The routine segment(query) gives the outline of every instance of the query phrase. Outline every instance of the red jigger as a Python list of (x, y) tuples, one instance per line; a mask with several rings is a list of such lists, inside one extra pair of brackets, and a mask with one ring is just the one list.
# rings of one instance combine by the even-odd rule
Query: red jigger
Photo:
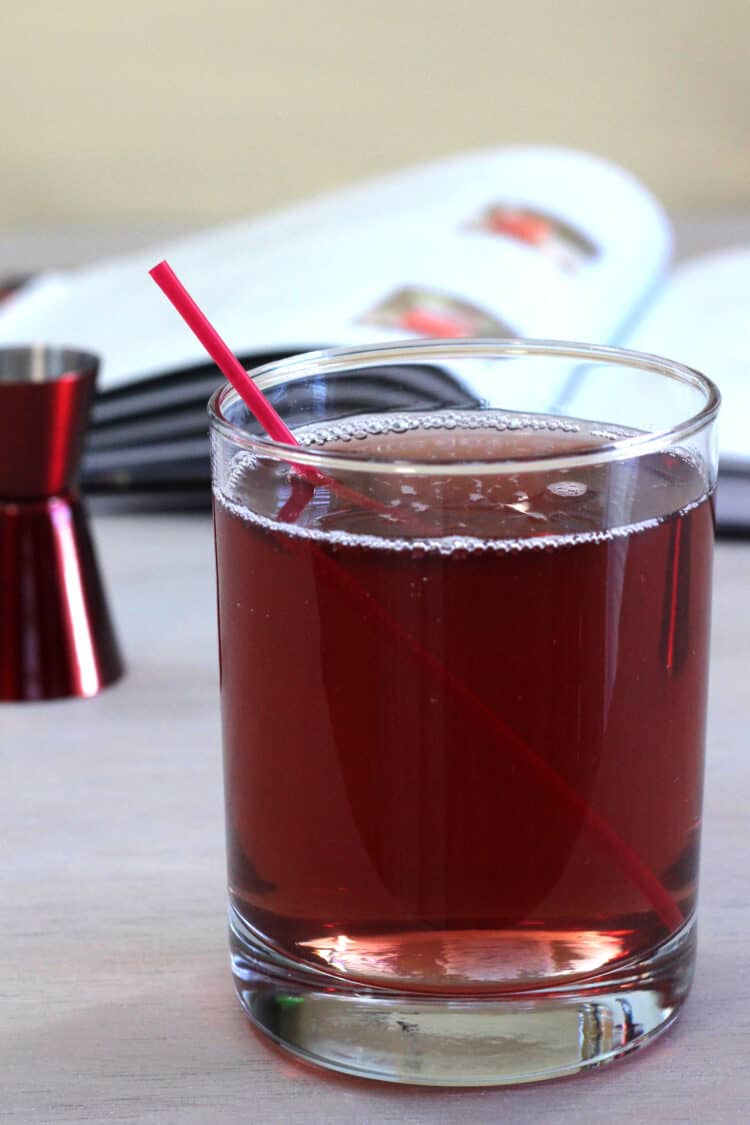
[(36, 346), (0, 349), (0, 700), (38, 700), (69, 696), (90, 697), (122, 674), (123, 666), (108, 610), (86, 517), (76, 485), (81, 453), (98, 367), (97, 356), (72, 350)]

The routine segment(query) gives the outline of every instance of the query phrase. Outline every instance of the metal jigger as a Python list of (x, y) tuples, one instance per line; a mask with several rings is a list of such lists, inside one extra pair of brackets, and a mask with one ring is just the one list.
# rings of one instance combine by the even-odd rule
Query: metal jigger
[(83, 442), (98, 368), (97, 356), (72, 350), (37, 346), (0, 349), (0, 700), (38, 700), (69, 696), (90, 697), (122, 674), (123, 666), (107, 607), (85, 513), (76, 485)]

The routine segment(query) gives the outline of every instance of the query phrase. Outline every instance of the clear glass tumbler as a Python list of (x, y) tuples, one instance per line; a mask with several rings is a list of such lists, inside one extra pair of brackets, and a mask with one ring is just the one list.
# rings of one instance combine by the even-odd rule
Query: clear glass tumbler
[(232, 965), (239, 997), (250, 1018), (280, 1045), (310, 1061), (355, 1075), (420, 1084), (471, 1085), (540, 1080), (596, 1066), (642, 1046), (677, 1016), (693, 972), (706, 704), (718, 393), (707, 378), (674, 362), (614, 349), (548, 342), (439, 341), (313, 353), (267, 366), (254, 377), (301, 443), (290, 447), (265, 437), (229, 386), (213, 395), (211, 413)]

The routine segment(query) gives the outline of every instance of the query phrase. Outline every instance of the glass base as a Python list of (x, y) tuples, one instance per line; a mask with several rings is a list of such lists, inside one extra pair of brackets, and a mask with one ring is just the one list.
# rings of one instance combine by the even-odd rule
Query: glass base
[(230, 906), (230, 942), (233, 976), (241, 1003), (250, 1019), (278, 1045), (308, 1062), (351, 1075), (401, 1083), (442, 1086), (486, 1086), (538, 1081), (568, 1075), (610, 1062), (645, 1045), (674, 1022), (687, 995), (692, 980), (696, 943), (695, 924), (691, 921), (648, 956), (624, 963), (611, 971), (552, 988), (481, 995), (429, 995), (362, 985), (294, 962), (266, 946)]

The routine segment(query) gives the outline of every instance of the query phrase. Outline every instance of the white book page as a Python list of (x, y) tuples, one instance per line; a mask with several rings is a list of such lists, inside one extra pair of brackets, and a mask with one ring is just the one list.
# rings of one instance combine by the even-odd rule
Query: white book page
[(675, 269), (658, 296), (628, 339), (628, 346), (673, 358), (703, 372), (718, 384), (723, 399), (718, 428), (721, 460), (725, 467), (750, 468), (750, 248), (746, 247), (704, 256), (689, 261)]
[[(204, 352), (147, 275), (147, 269), (165, 256), (238, 354), (441, 335), (518, 336), (610, 341), (658, 279), (670, 252), (669, 226), (660, 207), (644, 188), (624, 171), (598, 158), (562, 149), (521, 147), (474, 153), (428, 164), (288, 208), (80, 270), (14, 299), (0, 315), (0, 343), (43, 341), (92, 349), (103, 357), (100, 388), (112, 388), (135, 379), (203, 361)], [(558, 386), (543, 391), (538, 409), (560, 396)]]

